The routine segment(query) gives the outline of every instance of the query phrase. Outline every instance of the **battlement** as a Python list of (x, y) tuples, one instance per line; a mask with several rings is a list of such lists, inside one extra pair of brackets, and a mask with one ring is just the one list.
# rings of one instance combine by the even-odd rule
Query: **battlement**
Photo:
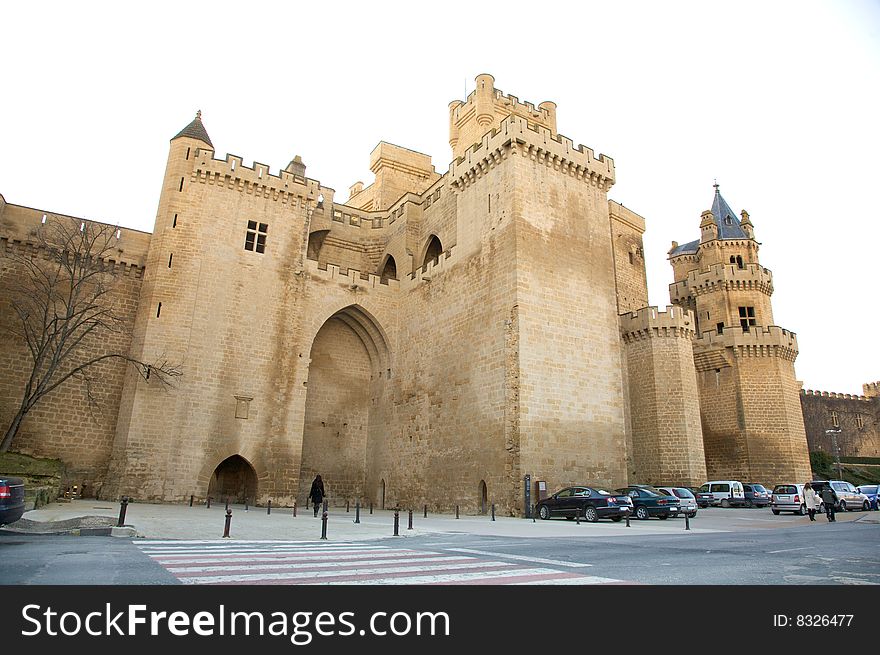
[(245, 166), (241, 157), (227, 153), (225, 159), (214, 159), (214, 151), (209, 148), (198, 148), (196, 153), (192, 174), (192, 181), (213, 185), (224, 186), (252, 195), (259, 195), (292, 205), (300, 203), (317, 203), (322, 196), (325, 203), (331, 202), (335, 190), (322, 186), (318, 181), (304, 177), (288, 170), (281, 170), (278, 175), (272, 174), (269, 165), (254, 161), (252, 166)]
[(772, 296), (773, 290), (772, 272), (758, 264), (747, 264), (741, 269), (735, 264), (719, 264), (711, 265), (708, 269), (691, 271), (684, 280), (670, 284), (670, 298), (673, 302), (681, 301), (707, 293), (724, 290), (757, 290)]
[(509, 116), (503, 120), (497, 128), (485, 134), (480, 141), (466, 149), (462, 156), (452, 161), (448, 173), (451, 186), (459, 191), (463, 190), (511, 154), (526, 157), (607, 191), (615, 182), (614, 160), (604, 155), (596, 157), (593, 150), (583, 145), (576, 145), (567, 137), (552, 132), (546, 127), (532, 123), (517, 116)]
[(400, 280), (388, 279), (383, 281), (379, 275), (371, 273), (365, 273), (352, 268), (346, 269), (334, 264), (329, 263), (323, 266), (313, 260), (306, 260), (305, 272), (313, 277), (333, 281), (344, 285), (352, 292), (388, 289), (397, 291), (400, 287)]
[(880, 397), (880, 382), (870, 382), (862, 385), (865, 397), (873, 398)]
[[(827, 398), (851, 400), (871, 401), (871, 397), (866, 395), (860, 395), (839, 393), (823, 391), (807, 390), (801, 389), (801, 396), (811, 396)], [(864, 387), (868, 385), (863, 385)]]
[(621, 331), (624, 341), (628, 343), (635, 340), (647, 338), (682, 338), (691, 339), (695, 336), (694, 323), (694, 317), (692, 312), (675, 306), (666, 306), (666, 311), (659, 311), (657, 307), (648, 306), (631, 313), (621, 314), (619, 318)]
[(721, 335), (714, 330), (703, 331), (701, 335), (695, 340), (695, 346), (703, 348), (715, 348), (720, 347), (733, 348), (739, 356), (776, 356), (791, 361), (795, 360), (799, 351), (796, 333), (777, 326), (752, 326), (748, 331), (739, 326), (725, 327)]

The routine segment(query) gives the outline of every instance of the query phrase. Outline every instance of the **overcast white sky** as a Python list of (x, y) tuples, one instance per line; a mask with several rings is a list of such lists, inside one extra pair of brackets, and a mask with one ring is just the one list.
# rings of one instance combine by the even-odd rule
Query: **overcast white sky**
[(666, 305), (672, 274), (665, 255), (671, 242), (698, 239), (700, 214), (711, 206), (714, 178), (734, 211), (749, 210), (761, 246), (761, 263), (775, 273), (775, 323), (797, 332), (801, 351), (795, 369), (807, 388), (859, 394), (863, 382), (880, 380), (880, 310), (878, 306), (878, 181), (880, 150), (880, 1), (685, 2), (328, 2), (310, 3), (75, 3), (17, 2), (0, 5), (0, 192), (8, 202), (152, 231), (169, 141), (200, 109), (219, 158), (231, 153), (269, 164), (275, 173), (300, 153), (312, 177), (337, 190), (336, 200), (344, 200), (353, 181), (372, 182), (367, 156), (380, 139), (430, 154), (439, 173), (449, 168), (448, 103), (472, 91), (476, 74), (493, 73), (497, 87), (526, 101), (557, 101), (559, 132), (615, 159), (618, 181), (609, 196), (647, 218), (645, 245), (651, 304)]

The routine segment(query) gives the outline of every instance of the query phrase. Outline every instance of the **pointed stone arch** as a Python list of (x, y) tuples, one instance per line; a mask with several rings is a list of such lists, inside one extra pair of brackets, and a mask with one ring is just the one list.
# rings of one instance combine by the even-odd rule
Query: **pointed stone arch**
[(218, 502), (227, 501), (240, 504), (247, 502), (254, 503), (258, 496), (258, 479), (256, 470), (250, 462), (240, 455), (234, 454), (222, 460), (214, 469), (209, 482), (206, 495), (211, 497)]
[(385, 255), (379, 268), (380, 280), (383, 283), (387, 283), (389, 279), (398, 280), (397, 266), (394, 258), (390, 253)]
[(420, 266), (425, 267), (432, 261), (436, 263), (439, 259), (443, 252), (443, 247), (439, 237), (435, 234), (431, 234), (426, 243), (424, 248)]
[(307, 259), (315, 261), (319, 261), (320, 251), (326, 238), (330, 231), (331, 230), (318, 230), (309, 234), (307, 248)]

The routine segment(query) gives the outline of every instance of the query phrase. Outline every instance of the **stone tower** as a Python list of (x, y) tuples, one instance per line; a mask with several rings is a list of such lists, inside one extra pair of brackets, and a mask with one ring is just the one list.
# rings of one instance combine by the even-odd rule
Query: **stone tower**
[(738, 219), (722, 196), (716, 183), (712, 208), (701, 215), (700, 239), (681, 245), (674, 242), (669, 254), (675, 281), (670, 287), (671, 302), (694, 313), (696, 324), (694, 351), (708, 477), (770, 483), (783, 481), (804, 482), (810, 475), (809, 459), (794, 364), (798, 351), (796, 334), (774, 325), (771, 302), (773, 283), (771, 271), (760, 265), (753, 226), (745, 210)]

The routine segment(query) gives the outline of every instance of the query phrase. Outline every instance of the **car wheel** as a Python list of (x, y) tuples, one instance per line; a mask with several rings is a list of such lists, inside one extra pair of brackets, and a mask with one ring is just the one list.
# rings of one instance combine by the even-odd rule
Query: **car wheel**
[(753, 506), (753, 504), (751, 500), (750, 499), (746, 499), (745, 503), (745, 507), (748, 508), (752, 508)]
[(646, 507), (642, 506), (636, 507), (635, 514), (636, 518), (644, 520), (649, 518), (649, 513)]
[(587, 522), (594, 523), (598, 521), (598, 513), (596, 509), (591, 506), (587, 506), (584, 511), (584, 517)]
[(870, 511), (870, 505), (868, 501), (864, 501), (862, 508), (862, 511)]
[(613, 516), (615, 517), (611, 517), (612, 521), (616, 522), (620, 522), (622, 519), (622, 517), (618, 516)]
[(721, 502), (721, 507), (724, 508), (728, 508), (730, 507), (730, 503), (728, 499), (722, 499)]
[(805, 505), (802, 504), (796, 514), (800, 516), (804, 516), (806, 514), (806, 510)]
[(780, 513), (780, 511), (776, 509), (773, 509), (771, 510), (773, 514), (778, 516)]
[(539, 515), (542, 520), (546, 520), (550, 518), (551, 514), (550, 509), (546, 506), (541, 506), (539, 509)]
[(841, 512), (845, 512), (848, 511), (847, 508), (846, 502), (844, 501), (840, 501), (840, 510)]

